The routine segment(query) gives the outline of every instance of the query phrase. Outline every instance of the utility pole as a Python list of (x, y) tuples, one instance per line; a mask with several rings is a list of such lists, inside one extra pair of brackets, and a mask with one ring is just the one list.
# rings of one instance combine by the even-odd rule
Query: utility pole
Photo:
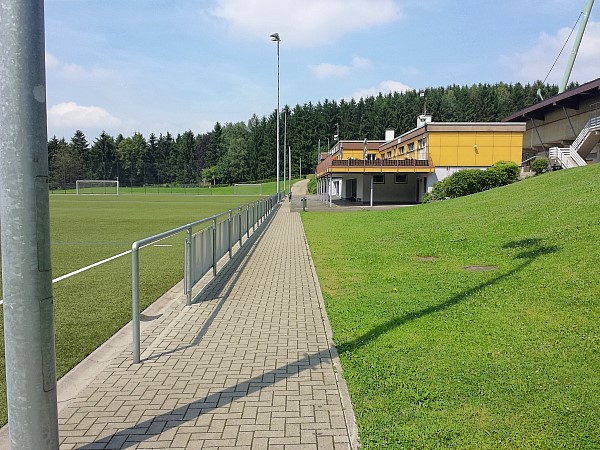
[(58, 432), (55, 349), (49, 220), (48, 164), (45, 71), (44, 0), (3, 0), (0, 37), (0, 220), (2, 251), (2, 279), (9, 438), (9, 448), (13, 450), (57, 450), (59, 441)]

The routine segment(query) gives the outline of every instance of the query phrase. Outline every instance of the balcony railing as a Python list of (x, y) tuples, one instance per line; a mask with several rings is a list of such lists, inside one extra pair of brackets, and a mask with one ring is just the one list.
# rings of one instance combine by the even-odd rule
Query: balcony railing
[(354, 167), (424, 167), (431, 165), (428, 159), (415, 159), (393, 160), (385, 159), (387, 160), (366, 160), (350, 159), (348, 160), (335, 160), (331, 161), (331, 166)]

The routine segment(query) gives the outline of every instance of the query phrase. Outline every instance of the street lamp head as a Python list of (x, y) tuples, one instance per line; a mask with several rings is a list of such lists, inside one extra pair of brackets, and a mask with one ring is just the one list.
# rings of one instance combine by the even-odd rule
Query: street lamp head
[(274, 33), (270, 35), (272, 41), (280, 42), (281, 40), (279, 34), (280, 33)]

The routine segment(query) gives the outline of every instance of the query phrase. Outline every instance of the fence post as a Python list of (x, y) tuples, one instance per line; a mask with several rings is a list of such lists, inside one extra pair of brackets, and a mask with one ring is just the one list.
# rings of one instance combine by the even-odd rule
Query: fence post
[(242, 208), (240, 205), (239, 210), (239, 244), (241, 249), (242, 243), (242, 238), (243, 234), (242, 225)]
[(215, 217), (213, 220), (212, 234), (212, 238), (213, 246), (212, 244), (213, 256), (213, 276), (217, 277), (217, 241), (216, 237), (217, 231), (217, 220)]
[(229, 254), (230, 260), (232, 257), (232, 227), (232, 212), (233, 211), (229, 210), (228, 221), (228, 242)]
[(250, 235), (250, 204), (246, 205), (246, 226), (247, 230), (246, 231), (247, 235), (247, 239), (249, 239)]
[(139, 250), (136, 242), (132, 246), (132, 321), (133, 343), (132, 347), (133, 359), (133, 364), (138, 364), (140, 361), (140, 323), (139, 288)]
[(195, 262), (192, 229), (191, 227), (187, 229), (187, 236), (185, 241), (186, 247), (185, 255), (186, 259), (186, 274), (187, 282), (185, 283), (186, 295), (186, 306), (190, 306), (192, 298), (192, 284), (193, 273), (195, 272), (194, 267)]

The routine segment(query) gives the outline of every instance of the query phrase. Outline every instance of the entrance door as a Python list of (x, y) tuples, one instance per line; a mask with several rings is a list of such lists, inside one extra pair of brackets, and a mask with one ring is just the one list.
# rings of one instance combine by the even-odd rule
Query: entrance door
[(349, 179), (347, 180), (346, 181), (346, 193), (345, 191), (346, 197), (345, 195), (346, 200), (355, 201), (356, 201), (357, 193), (357, 179)]

